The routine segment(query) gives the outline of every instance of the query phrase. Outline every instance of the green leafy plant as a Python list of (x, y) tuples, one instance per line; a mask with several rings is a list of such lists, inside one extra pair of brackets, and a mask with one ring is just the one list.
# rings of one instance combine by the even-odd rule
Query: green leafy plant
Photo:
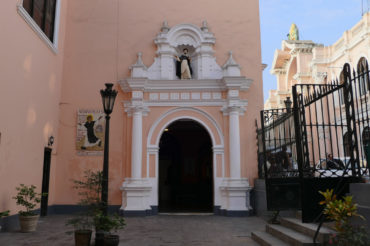
[(110, 233), (113, 231), (116, 231), (124, 228), (125, 224), (124, 218), (116, 214), (112, 215), (114, 216), (104, 215), (102, 211), (98, 210), (97, 210), (94, 216), (94, 222), (96, 231), (104, 231)]
[(329, 190), (328, 189), (324, 192), (320, 191), (319, 192), (325, 199), (318, 204), (325, 206), (323, 212), (327, 217), (335, 222), (335, 229), (337, 232), (337, 234), (332, 236), (329, 243), (333, 245), (344, 246), (356, 245), (357, 246), (370, 246), (370, 239), (365, 229), (362, 227), (353, 226), (351, 223), (351, 218), (358, 217), (364, 219), (357, 211), (357, 204), (353, 203), (352, 196), (346, 196), (341, 199), (337, 199), (337, 195), (333, 194), (333, 189)]
[[(72, 180), (74, 189), (78, 190), (78, 194), (80, 198), (78, 204), (83, 207), (83, 211), (67, 221), (66, 226), (73, 226), (75, 230), (91, 230), (94, 222), (93, 217), (96, 211), (100, 210), (100, 198), (102, 179), (102, 171), (96, 171), (86, 170), (84, 173), (83, 180)], [(67, 233), (71, 233), (69, 230)]]
[[(68, 226), (73, 226), (75, 232), (76, 231), (90, 231), (92, 230), (93, 220), (92, 222), (92, 217), (84, 214), (81, 214), (81, 215), (74, 217), (68, 220), (66, 224)], [(73, 233), (73, 231), (68, 231), (65, 233), (69, 234)]]
[(97, 209), (101, 206), (101, 202), (102, 180), (102, 173), (101, 171), (97, 171), (85, 170), (83, 180), (73, 180), (74, 185), (73, 186), (74, 189), (78, 190), (78, 194), (80, 198), (80, 200), (78, 204), (82, 206), (87, 206), (87, 207), (90, 213)]
[(5, 210), (7, 211), (0, 212), (0, 219), (3, 217), (9, 216), (10, 211), (9, 210)]
[(342, 200), (338, 200), (335, 194), (333, 194), (333, 189), (329, 190), (324, 191), (326, 192), (319, 191), (320, 194), (324, 196), (325, 200), (322, 201), (318, 204), (325, 205), (323, 212), (328, 218), (335, 221), (335, 229), (339, 232), (343, 232), (349, 225), (351, 217), (359, 217), (363, 219), (363, 216), (359, 215), (357, 211), (357, 204), (353, 204), (352, 196), (345, 196)]
[(16, 196), (12, 198), (16, 200), (16, 204), (19, 205), (23, 206), (26, 210), (27, 211), (19, 211), (20, 216), (32, 216), (37, 215), (36, 213), (32, 211), (36, 206), (38, 204), (41, 202), (41, 198), (42, 194), (40, 193), (35, 192), (36, 186), (32, 185), (31, 186), (27, 186), (23, 184), (20, 184), (20, 186), (15, 188), (18, 192)]
[(103, 179), (101, 171), (96, 171), (86, 170), (82, 180), (73, 180), (73, 186), (78, 192), (80, 199), (78, 204), (84, 207), (84, 211), (77, 216), (77, 217), (69, 219), (66, 224), (74, 226), (75, 230), (85, 230), (91, 229), (91, 225), (95, 226), (95, 230), (105, 232), (117, 231), (119, 229), (123, 229), (125, 224), (123, 217), (118, 215), (108, 216), (103, 214), (102, 209), (101, 193), (102, 189), (102, 181)]
[(330, 245), (343, 246), (370, 246), (370, 241), (369, 236), (367, 230), (363, 227), (359, 227), (348, 225), (347, 225), (343, 227), (345, 230), (331, 237), (329, 243)]

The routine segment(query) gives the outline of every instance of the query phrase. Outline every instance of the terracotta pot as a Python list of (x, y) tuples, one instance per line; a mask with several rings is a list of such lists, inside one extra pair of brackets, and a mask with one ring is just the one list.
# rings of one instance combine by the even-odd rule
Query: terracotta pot
[(77, 230), (74, 232), (75, 238), (75, 246), (90, 246), (91, 236), (92, 234), (92, 230)]
[(119, 244), (119, 236), (117, 235), (113, 235), (109, 234), (105, 236), (104, 241), (104, 246), (118, 246)]
[(37, 224), (39, 217), (39, 215), (27, 216), (21, 216), (20, 214), (19, 218), (21, 230), (21, 232), (31, 232), (36, 231)]

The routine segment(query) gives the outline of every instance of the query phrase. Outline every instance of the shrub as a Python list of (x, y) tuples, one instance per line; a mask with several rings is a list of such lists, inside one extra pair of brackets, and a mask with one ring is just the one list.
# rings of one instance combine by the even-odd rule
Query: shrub
[(354, 204), (353, 201), (352, 196), (346, 196), (341, 199), (337, 199), (336, 195), (333, 193), (333, 189), (329, 190), (324, 191), (326, 192), (319, 191), (320, 194), (324, 196), (324, 200), (319, 203), (321, 205), (325, 205), (323, 212), (327, 217), (335, 222), (335, 229), (338, 233), (331, 238), (329, 243), (333, 245), (344, 246), (350, 246), (354, 245), (359, 246), (370, 246), (370, 239), (366, 231), (363, 227), (353, 226), (351, 223), (351, 217), (359, 217), (364, 219), (357, 211), (357, 204)]
[(32, 216), (37, 215), (36, 213), (32, 211), (36, 206), (38, 204), (41, 202), (41, 193), (37, 193), (35, 192), (36, 186), (32, 185), (31, 186), (27, 186), (23, 184), (20, 184), (20, 186), (15, 188), (18, 192), (16, 196), (12, 198), (16, 200), (16, 204), (25, 207), (26, 211), (19, 211), (20, 216)]

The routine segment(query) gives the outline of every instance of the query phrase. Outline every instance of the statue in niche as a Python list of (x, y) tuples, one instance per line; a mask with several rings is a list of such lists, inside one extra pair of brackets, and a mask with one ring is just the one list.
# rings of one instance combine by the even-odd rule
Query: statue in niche
[(192, 79), (192, 70), (190, 62), (191, 62), (191, 59), (188, 54), (188, 49), (186, 48), (183, 49), (183, 53), (180, 57), (176, 56), (175, 57), (177, 61), (176, 62), (176, 75), (181, 79)]

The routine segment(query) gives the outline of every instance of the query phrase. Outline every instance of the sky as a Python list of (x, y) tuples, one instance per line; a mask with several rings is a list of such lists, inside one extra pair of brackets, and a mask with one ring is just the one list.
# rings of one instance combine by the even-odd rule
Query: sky
[(260, 6), (261, 37), (262, 51), (262, 60), (267, 66), (263, 73), (264, 101), (268, 98), (268, 91), (277, 87), (276, 81), (276, 77), (270, 74), (271, 67), (275, 50), (281, 48), (281, 42), (287, 38), (291, 24), (295, 23), (299, 30), (299, 36), (300, 40), (311, 40), (316, 43), (324, 44), (326, 46), (330, 45), (340, 38), (345, 31), (349, 29), (361, 20), (362, 11), (366, 12), (370, 6), (370, 0), (259, 0)]

